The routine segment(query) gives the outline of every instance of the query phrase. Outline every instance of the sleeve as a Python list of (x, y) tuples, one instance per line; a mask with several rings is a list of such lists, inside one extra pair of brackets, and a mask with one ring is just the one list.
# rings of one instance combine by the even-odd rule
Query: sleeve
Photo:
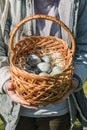
[[(11, 78), (9, 66), (9, 61), (8, 52), (8, 48), (9, 34), (10, 32), (11, 18), (8, 10), (8, 13), (5, 25), (4, 33), (4, 37), (2, 37), (1, 24), (0, 27), (0, 93), (3, 93), (3, 88), (6, 83), (7, 82), (9, 82), (7, 81), (11, 79)], [(0, 19), (1, 21), (1, 17), (3, 13), (4, 8), (5, 0), (0, 0)]]
[(75, 68), (74, 73), (75, 73), (74, 75), (77, 79), (78, 77), (79, 83), (80, 81), (79, 89), (81, 89), (81, 88), (87, 79), (87, 20), (86, 22), (87, 16), (87, 0), (82, 0), (84, 1), (81, 1), (79, 10), (78, 14), (77, 27), (76, 42), (76, 50), (74, 64)]

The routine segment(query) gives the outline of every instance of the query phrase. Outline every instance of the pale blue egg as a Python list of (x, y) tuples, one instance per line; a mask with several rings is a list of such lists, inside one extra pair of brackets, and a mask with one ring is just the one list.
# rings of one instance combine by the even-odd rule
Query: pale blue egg
[(42, 72), (38, 74), (41, 76), (45, 76), (49, 75), (49, 74), (45, 72)]
[(42, 57), (42, 61), (47, 62), (51, 62), (51, 57), (47, 55), (46, 55)]
[(45, 72), (49, 72), (51, 69), (51, 64), (50, 63), (42, 62), (38, 64), (37, 63), (37, 67), (40, 71)]
[(57, 66), (53, 67), (51, 74), (50, 72), (51, 75), (56, 74), (58, 74), (62, 72), (63, 70), (61, 66)]

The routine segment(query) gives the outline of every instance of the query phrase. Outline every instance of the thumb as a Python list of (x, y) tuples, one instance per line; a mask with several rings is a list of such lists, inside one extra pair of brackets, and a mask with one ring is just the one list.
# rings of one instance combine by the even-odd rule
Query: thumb
[(7, 91), (14, 91), (15, 88), (11, 81), (7, 83), (5, 88), (7, 93), (9, 92)]

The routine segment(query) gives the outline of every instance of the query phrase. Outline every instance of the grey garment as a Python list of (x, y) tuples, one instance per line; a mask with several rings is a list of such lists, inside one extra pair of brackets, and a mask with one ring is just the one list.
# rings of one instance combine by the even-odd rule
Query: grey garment
[(15, 123), (17, 123), (18, 119), (18, 117), (20, 109), (20, 105), (18, 104), (13, 103), (10, 98), (7, 94), (0, 94), (0, 113), (4, 119), (6, 126), (8, 122), (9, 126), (14, 127)]
[[(83, 126), (87, 127), (87, 98), (84, 93), (84, 90), (82, 89), (78, 92), (73, 93), (73, 95), (72, 95), (74, 100), (78, 106), (77, 107), (78, 115), (77, 115), (80, 121), (83, 125)], [(79, 112), (80, 110), (80, 114)], [(79, 110), (79, 108), (80, 108), (80, 109)], [(83, 118), (82, 119), (82, 117), (83, 117)], [(82, 120), (83, 119), (85, 120)]]
[(87, 130), (87, 127), (83, 127), (83, 130)]
[(12, 126), (8, 123), (6, 122), (2, 116), (3, 115), (0, 115), (0, 119), (3, 121), (3, 125), (5, 129), (6, 130), (15, 130), (15, 126), (16, 127), (15, 125), (13, 126)]
[(5, 128), (5, 130), (15, 130), (16, 126), (17, 125), (11, 126), (10, 124), (6, 123)]
[(60, 116), (65, 114), (69, 112), (68, 103), (66, 99), (63, 103), (57, 104), (56, 105), (50, 104), (44, 107), (45, 106), (38, 106), (40, 107), (36, 110), (32, 109), (28, 109), (23, 107), (21, 109), (20, 115), (24, 116), (33, 117), (45, 117), (56, 116)]
[[(42, 35), (47, 36), (52, 35), (60, 38), (61, 36), (61, 27), (56, 23), (52, 21), (47, 20), (45, 19), (46, 20), (38, 19), (37, 20), (36, 25), (37, 29), (35, 30), (37, 30), (36, 34), (38, 35)], [(61, 18), (59, 18), (58, 7), (59, 1), (57, 0), (53, 0), (49, 1), (47, 0), (45, 1), (41, 0), (37, 1), (39, 0), (35, 0), (35, 14), (39, 14), (39, 12), (42, 14), (53, 16), (59, 19)]]

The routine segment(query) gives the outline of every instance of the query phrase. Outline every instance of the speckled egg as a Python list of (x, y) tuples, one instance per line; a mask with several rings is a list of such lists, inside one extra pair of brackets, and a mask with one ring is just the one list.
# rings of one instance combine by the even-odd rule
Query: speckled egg
[(41, 72), (36, 66), (34, 69), (35, 74), (39, 74)]
[(41, 60), (37, 55), (31, 54), (33, 55), (28, 55), (27, 60), (28, 64), (32, 67), (35, 67), (39, 62), (40, 64)]

